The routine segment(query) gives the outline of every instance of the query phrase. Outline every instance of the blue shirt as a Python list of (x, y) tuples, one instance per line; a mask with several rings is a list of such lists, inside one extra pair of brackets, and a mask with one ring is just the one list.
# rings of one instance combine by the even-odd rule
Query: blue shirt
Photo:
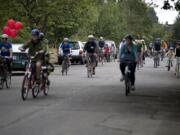
[(1, 51), (0, 55), (3, 56), (10, 56), (10, 49), (12, 49), (12, 45), (9, 43), (3, 44), (5, 43), (0, 43), (0, 53)]
[(62, 43), (61, 48), (63, 51), (63, 55), (67, 55), (71, 53), (70, 51), (71, 47), (71, 45), (70, 44), (64, 45), (66, 44)]
[(119, 57), (119, 58), (121, 62), (125, 62), (126, 60), (130, 61), (135, 62), (137, 58), (137, 49), (136, 45), (132, 44), (134, 45), (129, 46), (125, 44), (126, 45), (123, 45), (120, 51), (121, 51)]

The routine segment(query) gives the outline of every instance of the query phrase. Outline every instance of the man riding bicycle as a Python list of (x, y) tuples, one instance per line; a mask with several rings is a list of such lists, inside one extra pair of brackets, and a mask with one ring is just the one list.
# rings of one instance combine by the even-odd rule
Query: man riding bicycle
[(103, 37), (100, 37), (99, 46), (99, 61), (102, 61), (104, 56), (103, 52), (104, 50), (105, 42)]
[(70, 55), (72, 51), (71, 49), (71, 45), (69, 43), (69, 39), (68, 38), (64, 38), (62, 45), (61, 44), (60, 48), (63, 54), (63, 57), (68, 56), (69, 66), (71, 65), (70, 59)]
[(27, 42), (20, 48), (18, 48), (22, 51), (26, 51), (24, 50), (29, 49), (28, 52), (29, 56), (32, 57), (36, 56), (36, 57), (32, 59), (34, 60), (32, 60), (34, 64), (33, 69), (35, 69), (35, 71), (32, 71), (36, 73), (36, 81), (39, 85), (40, 81), (40, 75), (41, 69), (43, 62), (43, 55), (46, 51), (46, 50), (43, 44), (41, 39), (40, 38), (40, 31), (37, 29), (33, 29), (32, 32), (32, 38)]
[(97, 45), (95, 41), (95, 39), (93, 35), (89, 35), (88, 38), (87, 44), (86, 42), (84, 49), (84, 53), (85, 51), (88, 58), (89, 56), (91, 58), (91, 62), (93, 66), (93, 75), (95, 75), (95, 71), (97, 59), (97, 49), (98, 51)]
[(11, 42), (10, 44), (8, 41), (8, 35), (4, 34), (1, 36), (0, 51), (0, 56), (5, 57), (6, 61), (5, 59), (5, 64), (7, 64), (8, 70), (10, 73), (11, 71), (11, 64), (13, 55), (12, 48)]
[(121, 48), (121, 51), (119, 56), (120, 68), (122, 75), (121, 81), (124, 81), (125, 77), (125, 69), (127, 65), (126, 63), (127, 61), (131, 63), (131, 66), (129, 70), (131, 71), (131, 83), (132, 87), (130, 88), (133, 90), (135, 90), (135, 73), (137, 58), (137, 50), (136, 45), (134, 45), (133, 41), (133, 37), (130, 35), (129, 35), (125, 37), (126, 41), (125, 45)]
[(160, 38), (156, 38), (154, 43), (153, 46), (152, 50), (155, 58), (157, 57), (158, 63), (157, 62), (158, 66), (157, 64), (158, 67), (160, 65), (159, 60), (160, 60), (161, 48), (161, 39)]

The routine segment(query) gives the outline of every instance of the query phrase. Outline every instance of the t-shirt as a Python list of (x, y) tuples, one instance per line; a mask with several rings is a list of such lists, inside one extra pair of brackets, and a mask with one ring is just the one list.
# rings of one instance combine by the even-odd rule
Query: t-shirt
[(12, 45), (9, 43), (3, 44), (5, 43), (0, 43), (0, 51), (1, 51), (0, 55), (3, 56), (10, 56), (10, 49), (12, 49)]
[(161, 49), (161, 41), (155, 41), (154, 46), (154, 50), (156, 51), (160, 51)]
[(62, 52), (63, 50), (63, 55), (71, 54), (70, 53), (71, 45), (70, 44), (64, 45), (66, 44), (62, 44), (61, 46)]

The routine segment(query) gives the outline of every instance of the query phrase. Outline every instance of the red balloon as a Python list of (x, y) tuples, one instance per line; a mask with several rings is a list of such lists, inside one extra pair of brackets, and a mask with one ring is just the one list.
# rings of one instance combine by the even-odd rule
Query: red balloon
[(11, 29), (7, 26), (6, 25), (3, 29), (3, 34), (7, 34), (9, 37), (11, 34)]
[(12, 29), (14, 29), (15, 25), (15, 21), (13, 19), (9, 19), (7, 23), (7, 26)]
[(16, 38), (17, 36), (17, 31), (14, 29), (13, 28), (10, 32), (11, 34), (9, 35), (13, 38)]
[(22, 29), (23, 28), (23, 24), (20, 22), (16, 22), (15, 25), (15, 29), (18, 30)]

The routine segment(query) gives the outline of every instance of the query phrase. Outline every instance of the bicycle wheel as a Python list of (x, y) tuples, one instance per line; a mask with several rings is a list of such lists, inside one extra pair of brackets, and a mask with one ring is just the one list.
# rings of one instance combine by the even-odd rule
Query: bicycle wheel
[(27, 76), (25, 76), (23, 80), (21, 91), (21, 94), (22, 100), (26, 100), (28, 96), (29, 88), (29, 84), (30, 82)]
[(36, 98), (38, 96), (40, 89), (40, 87), (38, 83), (37, 85), (35, 81), (32, 89), (32, 94), (33, 98)]
[(178, 63), (177, 68), (177, 78), (179, 78), (180, 76), (180, 65)]
[(156, 60), (155, 58), (154, 60), (154, 68), (156, 68), (157, 67)]
[(130, 91), (130, 84), (129, 81), (130, 83), (128, 76), (129, 75), (125, 75), (125, 96), (129, 96), (128, 95)]
[(45, 96), (48, 96), (49, 89), (50, 85), (48, 82), (48, 81), (47, 79), (44, 83), (44, 88), (43, 92)]
[(4, 87), (4, 81), (1, 77), (0, 82), (0, 89), (3, 89)]
[(8, 73), (6, 79), (6, 86), (7, 88), (11, 88), (11, 75), (12, 74)]

